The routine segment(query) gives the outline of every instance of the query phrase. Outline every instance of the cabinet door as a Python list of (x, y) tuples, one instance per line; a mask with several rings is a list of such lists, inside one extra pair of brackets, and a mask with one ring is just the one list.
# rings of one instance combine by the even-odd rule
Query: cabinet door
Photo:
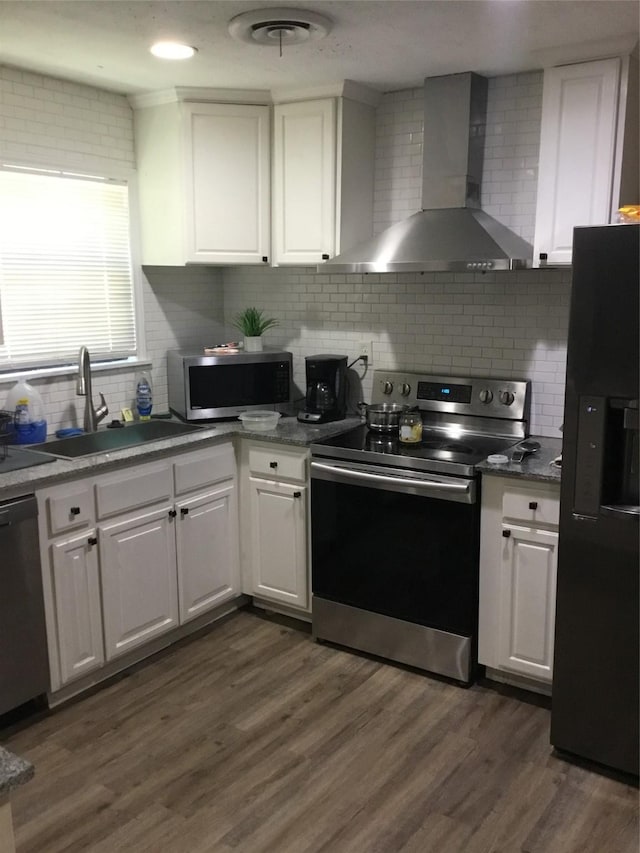
[(178, 620), (175, 537), (171, 505), (101, 526), (99, 532), (106, 655), (109, 660), (177, 626)]
[(336, 104), (334, 98), (279, 105), (274, 106), (273, 264), (314, 265), (335, 254), (336, 208)]
[(558, 534), (554, 532), (503, 525), (502, 570), (500, 593), (498, 665), (512, 671), (541, 680), (550, 682), (552, 678)]
[(546, 253), (551, 264), (571, 263), (573, 226), (607, 224), (610, 217), (615, 151), (620, 69), (619, 58), (547, 69), (544, 74), (544, 82), (534, 257), (534, 263), (538, 263), (540, 253)]
[(251, 558), (254, 595), (282, 602), (292, 606), (306, 609), (308, 605), (308, 585), (306, 519), (307, 488), (253, 478), (250, 478), (251, 528)]
[(270, 182), (269, 159), (269, 107), (256, 105), (209, 104), (184, 104), (185, 154), (185, 189), (186, 261), (225, 264), (262, 264), (268, 261), (270, 239), (269, 216)]
[(104, 656), (98, 561), (98, 550), (95, 543), (95, 530), (88, 530), (82, 534), (51, 545), (52, 588), (61, 680), (63, 684), (103, 665)]
[(209, 493), (177, 503), (176, 534), (180, 621), (184, 623), (222, 602), (239, 594), (239, 569), (236, 496), (234, 484), (230, 482)]

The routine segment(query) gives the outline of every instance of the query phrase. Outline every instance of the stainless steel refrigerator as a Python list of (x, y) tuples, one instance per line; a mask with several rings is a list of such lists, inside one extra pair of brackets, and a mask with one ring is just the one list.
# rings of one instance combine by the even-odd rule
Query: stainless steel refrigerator
[(638, 455), (640, 224), (574, 228), (573, 266), (564, 421), (555, 649), (550, 742), (559, 750), (626, 772), (638, 775), (639, 663), (639, 488)]

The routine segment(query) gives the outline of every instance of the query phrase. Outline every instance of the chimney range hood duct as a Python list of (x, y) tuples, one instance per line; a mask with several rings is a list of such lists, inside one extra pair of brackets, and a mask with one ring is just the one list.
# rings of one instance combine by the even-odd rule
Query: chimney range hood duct
[(372, 273), (438, 271), (480, 271), (522, 269), (532, 266), (533, 246), (479, 208), (484, 142), (488, 79), (471, 72), (425, 79), (424, 88), (424, 119), (422, 211), (388, 228), (375, 237), (361, 243), (317, 267), (317, 273)]

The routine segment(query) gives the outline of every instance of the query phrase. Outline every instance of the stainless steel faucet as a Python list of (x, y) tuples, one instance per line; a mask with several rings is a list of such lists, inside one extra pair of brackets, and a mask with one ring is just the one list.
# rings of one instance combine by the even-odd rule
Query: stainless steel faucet
[(79, 350), (78, 367), (78, 373), (76, 390), (77, 396), (85, 396), (84, 424), (83, 424), (85, 432), (96, 432), (98, 424), (109, 412), (103, 393), (99, 393), (101, 403), (98, 409), (93, 408), (90, 355), (88, 350), (84, 345)]

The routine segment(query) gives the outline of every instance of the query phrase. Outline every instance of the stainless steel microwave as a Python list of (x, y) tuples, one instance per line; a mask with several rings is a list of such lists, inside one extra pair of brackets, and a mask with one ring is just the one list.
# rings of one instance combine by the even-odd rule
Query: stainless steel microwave
[(182, 419), (190, 421), (232, 418), (249, 409), (277, 409), (291, 401), (292, 353), (283, 351), (265, 350), (260, 352), (216, 355), (206, 355), (196, 351), (168, 351), (168, 386), (169, 408)]

